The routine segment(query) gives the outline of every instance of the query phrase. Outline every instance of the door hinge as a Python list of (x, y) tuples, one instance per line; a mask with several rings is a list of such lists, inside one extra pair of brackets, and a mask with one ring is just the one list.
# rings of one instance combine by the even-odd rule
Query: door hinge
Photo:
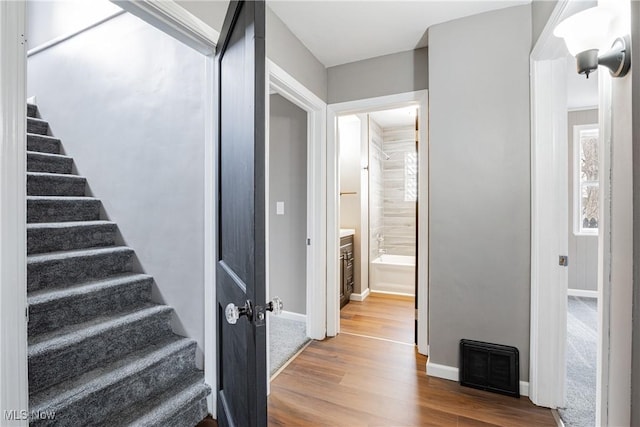
[(27, 306), (25, 309), (25, 317), (27, 324), (29, 320), (29, 310)]
[(307, 238), (307, 246), (311, 246), (311, 239), (309, 238)]
[(568, 265), (568, 256), (562, 255), (560, 255), (559, 258), (559, 265), (562, 266), (567, 267)]
[(416, 309), (414, 311), (415, 320), (419, 320), (419, 311), (420, 310)]

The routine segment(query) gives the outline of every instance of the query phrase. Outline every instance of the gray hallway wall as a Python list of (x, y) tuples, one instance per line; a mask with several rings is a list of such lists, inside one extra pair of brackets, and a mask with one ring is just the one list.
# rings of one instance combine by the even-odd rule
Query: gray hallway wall
[(631, 385), (632, 389), (631, 420), (631, 425), (635, 426), (640, 425), (640, 255), (640, 208), (640, 2), (631, 1), (632, 59), (632, 84), (633, 92), (632, 96), (633, 158), (633, 166), (634, 181), (633, 185), (634, 203), (633, 209), (634, 223), (634, 242), (633, 246), (634, 254), (634, 269), (633, 324), (632, 371)]
[(574, 208), (573, 204), (574, 190), (574, 153), (573, 136), (574, 138), (573, 126), (587, 124), (598, 123), (598, 109), (594, 110), (574, 111), (568, 112), (568, 156), (569, 162), (568, 173), (569, 197), (568, 206), (569, 215), (568, 240), (569, 252), (568, 289), (597, 291), (598, 236), (592, 236), (576, 235), (574, 232)]
[[(285, 311), (306, 314), (306, 285), (307, 189), (307, 113), (278, 94), (270, 96), (269, 127), (269, 266), (269, 297), (279, 296), (283, 301)], [(284, 215), (276, 215), (276, 201), (284, 201)]]
[(481, 14), (434, 26), (429, 31), (430, 149), (430, 302), (430, 362), (457, 368), (459, 339), (472, 339), (515, 346), (520, 350), (520, 379), (527, 382), (529, 373), (530, 249), (530, 168), (529, 55), (531, 47), (531, 6), (525, 5)]
[(271, 9), (267, 6), (266, 25), (266, 35), (267, 39), (266, 43), (267, 57), (297, 80), (304, 86), (325, 102), (327, 99), (327, 70), (300, 41)]
[(335, 103), (421, 90), (428, 88), (428, 48), (421, 48), (414, 50), (406, 51), (335, 66), (327, 69), (328, 81), (328, 88), (327, 103)]
[[(62, 139), (63, 150), (74, 158), (78, 173), (87, 177), (91, 194), (101, 198), (107, 216), (117, 222), (124, 242), (135, 250), (141, 269), (155, 278), (153, 300), (171, 305), (175, 309), (174, 324), (175, 331), (198, 340), (198, 357), (201, 364), (204, 336), (204, 261), (203, 256), (204, 214), (204, 125), (205, 57), (129, 14), (125, 14), (29, 58), (28, 63), (28, 96), (36, 95), (41, 115), (50, 122), (53, 133)], [(47, 4), (36, 1), (35, 6)]]

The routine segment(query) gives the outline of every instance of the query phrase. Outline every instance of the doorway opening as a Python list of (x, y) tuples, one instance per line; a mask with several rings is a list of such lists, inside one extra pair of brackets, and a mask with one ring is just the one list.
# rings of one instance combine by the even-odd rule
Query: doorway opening
[(327, 286), (327, 335), (332, 336), (342, 332), (416, 344), (420, 353), (428, 354), (427, 320), (428, 234), (428, 154), (427, 131), (427, 91), (408, 93), (329, 105), (328, 159), (331, 190), (328, 197)]
[(306, 328), (307, 308), (307, 261), (306, 253), (307, 241), (307, 112), (276, 92), (269, 96), (269, 143), (267, 153), (268, 177), (267, 217), (268, 241), (268, 300), (278, 297), (283, 301), (284, 311), (278, 316), (270, 316), (268, 336), (269, 350), (268, 354), (269, 364), (268, 370), (271, 378), (309, 341)]
[(268, 84), (266, 88), (265, 207), (266, 241), (266, 292), (269, 299), (280, 298), (283, 303), (283, 312), (278, 316), (269, 314), (267, 320), (267, 386), (269, 391), (270, 381), (286, 367), (302, 350), (311, 339), (323, 340), (326, 335), (326, 288), (325, 284), (326, 216), (323, 208), (326, 204), (326, 195), (324, 186), (326, 157), (323, 143), (325, 136), (326, 104), (276, 64), (267, 60)]
[(596, 374), (598, 342), (598, 256), (599, 234), (598, 230), (599, 216), (599, 137), (598, 78), (587, 79), (575, 72), (575, 59), (567, 55), (567, 143), (568, 215), (567, 220), (568, 256), (567, 312), (565, 406), (558, 411), (566, 426), (596, 425)]
[(363, 335), (415, 344), (416, 273), (418, 166), (418, 107), (411, 106), (338, 117), (338, 139), (340, 146), (340, 282), (341, 332)]

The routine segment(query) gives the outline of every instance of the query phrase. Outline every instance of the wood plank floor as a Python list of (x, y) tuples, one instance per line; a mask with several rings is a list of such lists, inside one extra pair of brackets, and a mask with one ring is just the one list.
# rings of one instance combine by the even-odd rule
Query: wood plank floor
[(350, 301), (341, 311), (341, 321), (340, 328), (341, 332), (387, 339), (407, 343), (414, 343), (414, 298), (409, 296), (399, 296), (373, 293), (362, 302)]
[[(274, 426), (485, 426), (489, 425), (510, 426), (556, 426), (550, 410), (536, 407), (526, 398), (517, 399), (463, 387), (454, 382), (428, 377), (425, 371), (426, 357), (417, 353), (412, 345), (349, 334), (346, 329), (366, 332), (366, 327), (355, 323), (346, 327), (343, 321), (341, 334), (337, 337), (311, 343), (271, 384), (271, 393), (268, 399), (269, 425)], [(365, 303), (358, 308), (352, 305), (352, 310), (363, 310), (358, 314), (361, 318), (373, 317), (364, 310)], [(388, 335), (384, 338), (398, 340), (398, 335)], [(378, 331), (386, 328), (374, 328)]]

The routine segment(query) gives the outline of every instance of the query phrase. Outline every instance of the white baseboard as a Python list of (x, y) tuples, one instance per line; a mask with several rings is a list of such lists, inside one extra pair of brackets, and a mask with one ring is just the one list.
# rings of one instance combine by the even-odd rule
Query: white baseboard
[(458, 368), (448, 366), (434, 363), (428, 358), (426, 366), (427, 375), (435, 377), (449, 380), (454, 381), (459, 381), (459, 372)]
[(570, 296), (589, 298), (596, 298), (597, 300), (598, 295), (597, 291), (586, 290), (574, 289), (568, 289), (567, 291), (567, 295)]
[[(433, 363), (428, 359), (426, 366), (427, 375), (448, 380), (459, 382), (459, 369), (455, 367)], [(521, 396), (529, 396), (529, 383), (524, 381), (520, 381), (519, 387)]]
[(370, 289), (368, 288), (366, 288), (363, 292), (359, 294), (353, 293), (350, 296), (350, 300), (355, 301), (363, 301), (368, 297), (370, 293)]
[(373, 294), (392, 295), (415, 297), (415, 294), (413, 293), (398, 292), (390, 291), (376, 290), (372, 290), (371, 293)]
[(306, 320), (307, 316), (303, 314), (292, 312), (286, 311), (282, 311), (280, 315), (278, 315), (284, 319), (307, 323), (306, 322)]

